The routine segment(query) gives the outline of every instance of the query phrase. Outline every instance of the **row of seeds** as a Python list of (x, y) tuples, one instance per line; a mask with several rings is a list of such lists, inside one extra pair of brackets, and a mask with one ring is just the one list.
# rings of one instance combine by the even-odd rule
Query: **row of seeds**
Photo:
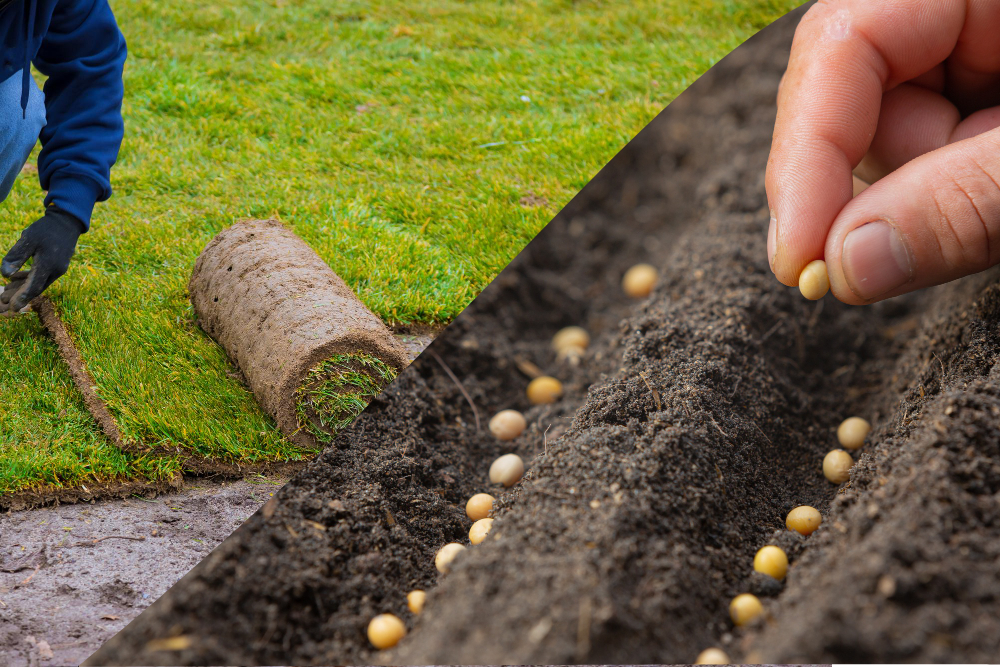
[[(850, 417), (842, 422), (837, 430), (837, 438), (843, 449), (834, 449), (825, 456), (821, 466), (826, 480), (838, 485), (848, 481), (855, 460), (846, 450), (855, 450), (861, 447), (871, 429), (870, 423), (859, 417)], [(778, 546), (768, 545), (758, 550), (753, 561), (753, 570), (780, 581), (785, 578), (789, 565), (787, 554)], [(742, 593), (730, 602), (729, 611), (732, 622), (738, 627), (748, 624), (765, 611), (758, 597), (750, 593)], [(792, 509), (786, 517), (786, 527), (805, 536), (812, 534), (821, 524), (823, 518), (817, 509), (804, 505)], [(714, 647), (701, 651), (694, 664), (730, 664), (729, 656), (721, 649)]]
[[(407, 633), (406, 625), (397, 615), (385, 613), (372, 617), (366, 633), (372, 645), (379, 650), (394, 647)], [(466, 503), (466, 515), (474, 522), (468, 535), (471, 545), (479, 545), (492, 529), (493, 518), (489, 517), (496, 498), (486, 493), (476, 493)], [(582, 327), (570, 326), (559, 331), (552, 339), (552, 345), (559, 359), (578, 363), (590, 342), (590, 335)], [(650, 294), (657, 280), (657, 270), (649, 264), (636, 264), (623, 275), (622, 289), (631, 298), (644, 298)], [(509, 488), (521, 480), (525, 470), (524, 461), (517, 455), (512, 453), (500, 456), (489, 468), (489, 482)], [(489, 430), (500, 441), (510, 441), (521, 435), (528, 426), (524, 414), (508, 408), (497, 413), (489, 422)], [(539, 376), (530, 381), (526, 389), (527, 399), (534, 405), (553, 403), (563, 395), (563, 385), (558, 379), (548, 376)], [(435, 567), (443, 574), (447, 574), (454, 559), (467, 548), (463, 545), (456, 542), (444, 545), (435, 555)], [(418, 589), (407, 593), (407, 606), (412, 613), (418, 615), (422, 612), (426, 598), (426, 592)]]

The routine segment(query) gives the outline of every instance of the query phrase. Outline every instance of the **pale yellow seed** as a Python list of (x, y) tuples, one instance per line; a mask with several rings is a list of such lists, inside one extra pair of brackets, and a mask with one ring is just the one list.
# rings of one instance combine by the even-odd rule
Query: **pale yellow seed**
[(560, 349), (557, 355), (557, 359), (561, 361), (566, 361), (575, 366), (579, 364), (582, 358), (585, 353), (585, 349), (581, 347), (571, 346)]
[(866, 189), (871, 185), (856, 176), (852, 176), (853, 186), (853, 196), (855, 197), (862, 193)]
[(701, 652), (698, 656), (694, 664), (699, 665), (719, 665), (730, 664), (730, 658), (725, 652), (717, 648), (710, 648)]
[(491, 418), (489, 425), (489, 429), (494, 436), (500, 440), (505, 441), (513, 440), (522, 434), (527, 426), (526, 420), (522, 413), (515, 410), (507, 409), (499, 412)]
[(479, 493), (471, 497), (468, 501), (466, 507), (466, 512), (469, 518), (476, 521), (487, 517), (492, 509), (495, 499), (492, 495), (484, 493)]
[(759, 616), (763, 612), (763, 608), (762, 604), (758, 598), (751, 594), (746, 593), (737, 596), (732, 600), (729, 609), (731, 618), (737, 626), (743, 626)]
[(844, 420), (839, 426), (837, 430), (837, 437), (839, 442), (845, 449), (854, 450), (863, 446), (865, 439), (871, 430), (871, 426), (869, 422), (862, 418), (858, 417), (851, 417)]
[(480, 544), (486, 537), (492, 528), (493, 518), (483, 518), (475, 522), (470, 529), (469, 536), (470, 542), (474, 545)]
[(794, 530), (805, 536), (809, 535), (817, 529), (821, 523), (822, 519), (821, 514), (815, 508), (808, 506), (799, 506), (790, 511), (786, 519), (786, 527), (791, 530)]
[(570, 326), (562, 329), (556, 333), (551, 342), (552, 347), (557, 353), (568, 347), (586, 349), (589, 345), (590, 337), (587, 331), (578, 326)]
[(831, 450), (824, 458), (823, 463), (823, 472), (825, 477), (831, 482), (835, 484), (841, 484), (847, 481), (850, 477), (850, 470), (854, 464), (854, 460), (848, 452), (840, 449)]
[(449, 543), (440, 549), (435, 556), (435, 567), (442, 573), (448, 573), (452, 562), (458, 554), (467, 549), (464, 545), (457, 543)]
[(635, 298), (644, 298), (650, 294), (658, 278), (658, 273), (654, 266), (642, 263), (632, 267), (623, 275), (622, 285), (623, 291), (629, 296)]
[(527, 387), (527, 397), (532, 404), (549, 404), (554, 402), (562, 396), (563, 390), (562, 382), (552, 377), (546, 376), (542, 376), (532, 380)]
[(393, 647), (406, 635), (406, 629), (401, 619), (392, 614), (381, 614), (374, 617), (368, 625), (367, 632), (369, 640), (374, 647), (381, 650)]
[(778, 547), (769, 545), (761, 548), (756, 554), (753, 561), (753, 566), (754, 570), (772, 577), (778, 580), (783, 580), (787, 574), (788, 566), (788, 561), (787, 556), (783, 550)]
[(502, 484), (507, 488), (517, 483), (523, 475), (524, 471), (524, 464), (522, 459), (515, 454), (508, 454), (500, 457), (494, 461), (489, 470), (489, 477), (491, 482), (495, 484)]
[(423, 610), (426, 599), (426, 593), (422, 590), (418, 589), (412, 591), (407, 594), (407, 604), (410, 611), (414, 614), (419, 615)]
[(810, 300), (817, 300), (826, 295), (829, 290), (829, 279), (826, 265), (823, 260), (815, 260), (806, 265), (806, 266), (800, 274), (798, 284), (800, 291), (804, 297)]

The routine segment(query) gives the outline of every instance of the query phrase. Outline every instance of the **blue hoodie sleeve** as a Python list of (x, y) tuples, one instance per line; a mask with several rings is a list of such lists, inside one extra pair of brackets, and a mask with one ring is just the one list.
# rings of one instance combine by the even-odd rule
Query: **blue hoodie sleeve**
[(82, 221), (88, 228), (95, 203), (111, 196), (110, 170), (117, 158), (124, 132), (121, 108), (124, 92), (122, 76), (126, 52), (126, 45), (107, 0), (59, 0), (34, 62), (38, 70), (48, 77), (44, 89), (47, 123), (40, 133), (42, 148), (38, 160), (38, 169), (41, 188), (47, 192), (45, 206), (53, 204)]

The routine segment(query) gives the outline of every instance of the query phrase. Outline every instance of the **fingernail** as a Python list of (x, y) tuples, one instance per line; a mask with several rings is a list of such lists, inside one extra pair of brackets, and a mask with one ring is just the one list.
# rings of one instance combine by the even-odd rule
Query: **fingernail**
[(769, 222), (769, 225), (767, 237), (767, 249), (766, 247), (769, 265), (773, 273), (774, 270), (774, 257), (776, 249), (776, 218), (772, 212)]
[(895, 227), (886, 221), (873, 221), (853, 230), (846, 237), (843, 244), (842, 263), (845, 277), (852, 291), (859, 297), (866, 300), (875, 298), (899, 287), (910, 281), (913, 275), (911, 256), (904, 240)]

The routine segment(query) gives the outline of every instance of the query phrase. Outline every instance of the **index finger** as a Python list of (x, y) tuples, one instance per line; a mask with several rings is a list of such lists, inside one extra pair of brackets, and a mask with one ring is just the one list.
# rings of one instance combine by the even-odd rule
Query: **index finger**
[(834, 0), (816, 3), (804, 16), (794, 36), (789, 65), (778, 93), (778, 112), (765, 181), (771, 217), (767, 257), (776, 276), (785, 285), (796, 285), (802, 268), (811, 261), (823, 258), (825, 239), (839, 211), (852, 197), (852, 170), (866, 154), (875, 131), (883, 92), (934, 68), (948, 57), (960, 36), (967, 12), (964, 0), (891, 0), (875, 3), (866, 0)]

